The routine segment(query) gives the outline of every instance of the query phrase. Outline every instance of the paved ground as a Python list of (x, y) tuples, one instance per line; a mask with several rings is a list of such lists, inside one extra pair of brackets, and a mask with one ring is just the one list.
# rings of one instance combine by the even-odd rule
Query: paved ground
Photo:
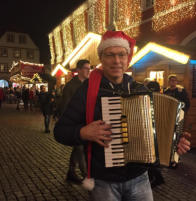
[[(67, 170), (70, 153), (71, 148), (60, 145), (53, 139), (53, 134), (44, 134), (42, 126), (43, 120), (41, 114), (37, 111), (33, 112), (15, 111), (15, 105), (6, 105), (4, 104), (2, 109), (0, 109), (0, 201), (84, 201), (88, 200), (88, 193), (79, 186), (70, 184), (65, 182), (65, 177)], [(162, 171), (166, 182), (163, 184), (153, 189), (154, 199), (156, 201), (196, 201), (196, 150), (191, 150), (189, 154), (184, 155), (178, 169), (163, 169)]]

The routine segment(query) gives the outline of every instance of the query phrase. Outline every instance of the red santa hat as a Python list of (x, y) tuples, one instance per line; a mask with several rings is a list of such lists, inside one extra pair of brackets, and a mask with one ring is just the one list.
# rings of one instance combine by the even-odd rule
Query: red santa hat
[(98, 49), (98, 54), (100, 58), (102, 54), (102, 53), (106, 48), (116, 46), (123, 47), (127, 50), (128, 54), (128, 62), (130, 62), (132, 57), (133, 53), (134, 46), (136, 41), (132, 38), (131, 38), (123, 32), (121, 31), (109, 31), (105, 32), (99, 45), (97, 51)]

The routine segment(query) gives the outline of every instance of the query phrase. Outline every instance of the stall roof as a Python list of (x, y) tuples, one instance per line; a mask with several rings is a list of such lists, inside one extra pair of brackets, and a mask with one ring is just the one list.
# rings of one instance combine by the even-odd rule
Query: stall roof
[(100, 35), (93, 33), (89, 32), (77, 46), (69, 56), (64, 60), (62, 64), (57, 64), (57, 65), (54, 69), (51, 74), (52, 76), (56, 75), (56, 74), (60, 69), (65, 75), (67, 70), (67, 69), (64, 68), (69, 64), (71, 64), (73, 63), (78, 59), (79, 59), (82, 54), (85, 50), (87, 48), (93, 43), (96, 41), (98, 45), (101, 39), (101, 35)]
[(166, 58), (178, 63), (183, 64), (189, 63), (190, 55), (183, 52), (178, 51), (175, 49), (169, 48), (168, 46), (164, 46), (157, 43), (151, 42), (149, 42), (134, 55), (130, 64), (130, 66), (137, 67), (150, 65), (150, 63), (152, 63), (163, 60)]

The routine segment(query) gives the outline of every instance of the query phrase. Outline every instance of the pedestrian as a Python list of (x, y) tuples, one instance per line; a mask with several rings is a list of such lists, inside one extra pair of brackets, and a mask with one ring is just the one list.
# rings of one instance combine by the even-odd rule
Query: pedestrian
[[(78, 75), (72, 78), (65, 86), (63, 90), (63, 92), (61, 104), (61, 111), (64, 111), (67, 107), (72, 97), (76, 91), (88, 77), (89, 76), (90, 68), (90, 62), (87, 60), (79, 60), (77, 63), (76, 70), (78, 73)], [(81, 184), (82, 180), (76, 173), (76, 166), (79, 165), (79, 168), (83, 178), (87, 177), (86, 176), (86, 164), (84, 154), (83, 145), (75, 145), (72, 150), (70, 158), (69, 169), (67, 173), (67, 181), (70, 181), (79, 184)]]
[(28, 111), (29, 97), (29, 89), (25, 87), (25, 84), (22, 89), (22, 98), (24, 105), (24, 110), (27, 111)]
[(160, 92), (160, 86), (158, 82), (156, 81), (149, 81), (146, 85), (146, 87), (152, 91), (153, 92)]
[(17, 99), (16, 104), (16, 110), (20, 110), (20, 106), (21, 96), (21, 90), (19, 86), (17, 86), (15, 91), (16, 101)]
[(34, 87), (31, 87), (29, 91), (29, 99), (30, 107), (30, 111), (33, 111), (34, 102), (35, 96), (35, 91)]
[[(90, 190), (90, 201), (97, 201), (104, 200), (111, 201), (130, 200), (145, 201), (153, 201), (152, 192), (147, 171), (147, 166), (142, 164), (128, 163), (125, 166), (108, 168), (105, 167), (104, 149), (111, 140), (111, 125), (107, 124), (102, 121), (101, 106), (101, 97), (106, 96), (116, 96), (116, 91), (120, 91), (128, 93), (132, 92), (132, 86), (133, 78), (124, 73), (127, 69), (132, 57), (135, 40), (131, 38), (121, 31), (107, 31), (103, 36), (98, 48), (98, 54), (102, 65), (102, 69), (91, 72), (89, 80), (85, 81), (82, 86), (74, 95), (62, 116), (56, 124), (54, 130), (54, 138), (60, 143), (67, 145), (79, 145), (84, 144), (87, 156), (88, 166), (88, 179), (82, 183)], [(190, 142), (183, 137), (180, 140), (178, 146), (178, 153), (184, 153), (190, 149)], [(145, 89), (143, 86), (137, 88), (138, 92)]]
[(0, 87), (0, 109), (2, 107), (2, 103), (4, 98), (4, 94), (3, 89), (4, 88)]
[(50, 122), (51, 116), (53, 113), (53, 109), (55, 100), (53, 96), (53, 95), (48, 92), (46, 92), (46, 87), (43, 85), (41, 85), (40, 88), (39, 98), (40, 108), (44, 117), (45, 133), (50, 133)]
[(190, 103), (188, 95), (185, 88), (183, 86), (179, 85), (177, 85), (178, 81), (177, 76), (174, 74), (172, 74), (168, 76), (168, 82), (169, 86), (168, 87), (164, 92), (164, 94), (166, 94), (175, 98), (182, 102), (184, 102), (185, 106), (183, 110), (184, 110), (186, 114), (187, 113), (189, 109), (190, 105)]

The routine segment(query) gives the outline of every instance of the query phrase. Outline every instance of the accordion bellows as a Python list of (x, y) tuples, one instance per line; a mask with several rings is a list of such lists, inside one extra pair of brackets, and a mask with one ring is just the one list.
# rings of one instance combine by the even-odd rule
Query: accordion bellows
[[(161, 165), (169, 166), (175, 154), (176, 134), (177, 122), (183, 119), (183, 113), (181, 109), (181, 104), (174, 98), (158, 93), (154, 93), (151, 96), (146, 94), (140, 95), (132, 95), (126, 98), (118, 97), (102, 97), (102, 116), (104, 121), (112, 125), (112, 140), (110, 143), (108, 148), (105, 148), (105, 167), (123, 166), (129, 162), (143, 163), (150, 164), (157, 162), (159, 160)], [(179, 117), (179, 113), (182, 115)]]

